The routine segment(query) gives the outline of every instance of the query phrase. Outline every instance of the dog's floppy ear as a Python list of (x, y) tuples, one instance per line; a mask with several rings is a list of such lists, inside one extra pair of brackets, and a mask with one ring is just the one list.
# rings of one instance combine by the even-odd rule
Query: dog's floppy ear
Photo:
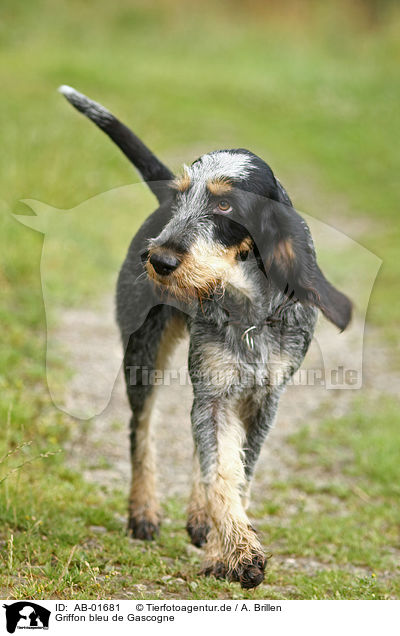
[(329, 320), (342, 330), (346, 328), (351, 319), (352, 305), (349, 299), (339, 291), (327, 280), (317, 264), (315, 252), (309, 228), (304, 220), (291, 206), (268, 199), (261, 213), (261, 242), (264, 244), (260, 253), (264, 252), (263, 262), (267, 271), (282, 291), (303, 303), (308, 303), (318, 307)]

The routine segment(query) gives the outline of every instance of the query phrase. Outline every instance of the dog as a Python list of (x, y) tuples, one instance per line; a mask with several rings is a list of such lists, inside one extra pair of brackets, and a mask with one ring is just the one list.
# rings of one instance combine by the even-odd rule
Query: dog
[[(261, 447), (274, 420), (280, 397), (289, 379), (298, 369), (309, 347), (319, 310), (342, 331), (351, 320), (352, 302), (327, 281), (317, 264), (314, 246), (308, 226), (294, 209), (288, 194), (265, 162), (246, 149), (218, 150), (203, 155), (177, 177), (123, 124), (100, 105), (69, 87), (59, 88), (70, 103), (107, 133), (134, 165), (159, 201), (159, 208), (148, 217), (132, 241), (119, 275), (116, 299), (118, 323), (122, 337), (127, 393), (132, 411), (130, 437), (132, 468), (128, 528), (133, 537), (150, 541), (158, 533), (161, 515), (156, 493), (156, 461), (151, 441), (151, 418), (156, 388), (146, 380), (149, 370), (163, 369), (176, 343), (185, 331), (190, 335), (188, 365), (193, 391), (191, 419), (195, 450), (192, 489), (188, 511), (187, 530), (194, 545), (205, 547), (204, 574), (239, 582), (243, 588), (254, 588), (262, 582), (267, 558), (246, 513), (251, 481)], [(134, 383), (130, 370), (136, 370)]]

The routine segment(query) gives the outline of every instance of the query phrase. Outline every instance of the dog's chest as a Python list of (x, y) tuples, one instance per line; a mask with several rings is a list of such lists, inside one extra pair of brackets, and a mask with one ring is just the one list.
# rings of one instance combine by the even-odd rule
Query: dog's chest
[(293, 361), (284, 351), (280, 352), (279, 343), (275, 343), (272, 336), (264, 329), (254, 334), (251, 342), (242, 337), (245, 330), (235, 327), (229, 327), (226, 332), (224, 340), (216, 341), (215, 339), (202, 343), (200, 356), (198, 360), (201, 375), (207, 379), (207, 384), (222, 392), (240, 392), (245, 389), (257, 388), (283, 384), (291, 374), (293, 366)]

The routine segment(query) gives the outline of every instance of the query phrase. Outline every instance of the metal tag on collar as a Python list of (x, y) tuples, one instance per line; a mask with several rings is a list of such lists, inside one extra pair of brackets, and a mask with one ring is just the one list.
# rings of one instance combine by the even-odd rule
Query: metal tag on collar
[(254, 350), (254, 335), (252, 332), (258, 328), (254, 325), (246, 329), (243, 333), (241, 337), (241, 339), (245, 341), (247, 346), (250, 350)]

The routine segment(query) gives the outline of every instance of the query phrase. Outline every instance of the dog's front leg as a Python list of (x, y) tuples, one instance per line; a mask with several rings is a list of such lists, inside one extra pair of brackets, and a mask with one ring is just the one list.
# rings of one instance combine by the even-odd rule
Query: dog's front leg
[(265, 558), (261, 545), (250, 523), (243, 506), (242, 499), (246, 486), (246, 480), (243, 459), (243, 451), (244, 429), (235, 412), (232, 400), (226, 396), (211, 394), (198, 389), (194, 386), (195, 398), (192, 410), (192, 425), (195, 444), (200, 463), (202, 479), (205, 487), (208, 513), (212, 526), (207, 539), (204, 573), (234, 581), (239, 581), (244, 588), (253, 588), (260, 584), (264, 578)]

